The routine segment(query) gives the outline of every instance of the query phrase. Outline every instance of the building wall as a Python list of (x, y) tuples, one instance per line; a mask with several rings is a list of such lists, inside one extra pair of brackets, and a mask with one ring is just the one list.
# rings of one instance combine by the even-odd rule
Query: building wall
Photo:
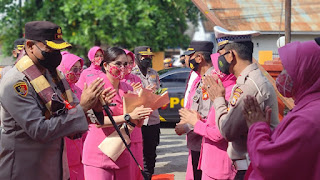
[(154, 54), (154, 56), (152, 60), (152, 68), (156, 70), (157, 71), (158, 71), (164, 68), (163, 65), (163, 61), (165, 57), (165, 53), (163, 52), (153, 52)]
[[(273, 51), (273, 57), (279, 57), (278, 54), (277, 39), (278, 41), (279, 35), (277, 34), (272, 34), (266, 35), (268, 34), (263, 34), (259, 36), (253, 38), (254, 48), (254, 50), (253, 57), (258, 60), (258, 55), (259, 51)], [(315, 40), (313, 39), (320, 36), (320, 35), (291, 35), (291, 42), (298, 41), (304, 41)]]

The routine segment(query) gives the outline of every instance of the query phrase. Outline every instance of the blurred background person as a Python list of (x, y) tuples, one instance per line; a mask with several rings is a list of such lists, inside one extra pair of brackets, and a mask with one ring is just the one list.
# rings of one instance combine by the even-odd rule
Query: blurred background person
[(18, 58), (18, 57), (20, 53), (20, 52), (24, 50), (24, 46), (25, 40), (24, 38), (20, 38), (14, 41), (14, 48), (12, 52), (12, 54), (14, 58)]
[(187, 68), (185, 60), (185, 55), (180, 55), (180, 63), (183, 65), (181, 67), (185, 68), (186, 66)]
[(168, 69), (172, 67), (172, 63), (173, 63), (171, 58), (165, 58), (163, 62), (164, 62), (164, 69)]
[(88, 57), (91, 62), (91, 65), (82, 72), (78, 81), (76, 84), (80, 89), (83, 89), (85, 83), (88, 84), (92, 83), (91, 82), (99, 77), (103, 79), (106, 77), (104, 73), (101, 70), (100, 64), (104, 59), (104, 53), (102, 49), (98, 46), (95, 46), (91, 48), (88, 53)]
[[(83, 141), (84, 139), (81, 134), (78, 134), (73, 136), (65, 137), (66, 146), (67, 150), (67, 156), (70, 175), (70, 180), (84, 180), (84, 172), (83, 168), (82, 159)], [(66, 79), (69, 84), (72, 91), (77, 97), (80, 101), (82, 92), (80, 88), (78, 88), (75, 84), (78, 80), (82, 71), (83, 63), (83, 59), (77, 56), (66, 51), (62, 51), (64, 52), (61, 52), (62, 56), (62, 59), (60, 65), (58, 66), (58, 70), (60, 70), (64, 75)]]
[[(134, 54), (130, 51), (126, 49), (122, 49), (126, 52), (128, 64), (125, 70), (125, 75), (123, 81), (127, 83), (132, 86), (135, 93), (142, 87), (141, 80), (139, 77), (131, 73), (132, 69), (135, 65), (135, 58)], [(130, 149), (138, 162), (143, 169), (143, 141), (142, 136), (141, 127), (136, 126), (132, 132), (130, 137), (131, 141)], [(143, 180), (143, 177), (140, 171), (140, 170), (133, 159), (134, 158), (130, 158), (131, 162), (130, 166), (133, 177), (136, 177), (136, 180)]]

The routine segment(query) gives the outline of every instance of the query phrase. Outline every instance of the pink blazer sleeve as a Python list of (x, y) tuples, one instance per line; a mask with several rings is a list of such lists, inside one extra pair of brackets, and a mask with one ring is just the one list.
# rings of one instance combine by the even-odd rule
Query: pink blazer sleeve
[[(194, 132), (204, 137), (209, 139), (214, 142), (218, 142), (222, 140), (223, 140), (223, 138), (219, 130), (215, 124), (215, 113), (214, 108), (211, 108), (209, 114), (208, 113), (208, 118), (205, 122), (201, 120), (200, 120), (195, 124), (194, 128)], [(213, 121), (214, 124), (209, 124), (208, 120)]]
[[(204, 137), (209, 139), (214, 142), (218, 142), (224, 139), (215, 123), (215, 111), (213, 105), (208, 115), (208, 119), (204, 121), (199, 120), (195, 125), (194, 130), (194, 132)], [(226, 93), (225, 98), (228, 99), (230, 97), (233, 85), (234, 85), (234, 80), (232, 84), (231, 82), (226, 88)]]

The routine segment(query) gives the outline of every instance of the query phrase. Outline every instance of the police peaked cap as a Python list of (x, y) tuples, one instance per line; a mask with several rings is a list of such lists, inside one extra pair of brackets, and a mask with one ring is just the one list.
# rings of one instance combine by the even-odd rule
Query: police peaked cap
[(207, 52), (212, 53), (213, 47), (214, 47), (213, 42), (209, 41), (191, 41), (191, 42), (188, 49), (186, 50), (188, 51), (185, 51), (184, 55), (190, 55), (198, 51)]
[(43, 42), (45, 44), (51, 48), (58, 50), (64, 49), (72, 46), (71, 45), (70, 43), (64, 41), (62, 37), (62, 31), (61, 27), (51, 22), (47, 21), (33, 21), (25, 24), (25, 38), (27, 39), (39, 41)]

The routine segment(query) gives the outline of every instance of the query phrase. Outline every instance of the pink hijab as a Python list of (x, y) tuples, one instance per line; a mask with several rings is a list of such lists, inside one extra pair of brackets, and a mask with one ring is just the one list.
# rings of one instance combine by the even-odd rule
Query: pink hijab
[(95, 46), (91, 48), (88, 53), (88, 57), (91, 62), (94, 60), (95, 55), (99, 50), (103, 53), (104, 53), (102, 49), (98, 46)]
[[(90, 67), (89, 67), (83, 71), (77, 83), (75, 84), (82, 90), (84, 87), (84, 83), (88, 83), (86, 84), (88, 85), (93, 81), (99, 77), (104, 79), (106, 77), (104, 73), (101, 71), (101, 67), (96, 65), (93, 63), (91, 63)], [(95, 54), (100, 50), (103, 54), (103, 50), (100, 47), (96, 46), (95, 46), (91, 48), (88, 53), (88, 57), (91, 62), (94, 60)]]
[[(213, 53), (215, 54), (211, 54), (211, 58), (213, 66), (214, 66), (214, 70), (213, 75), (216, 74), (220, 79), (221, 80), (223, 85), (226, 89), (226, 95), (230, 95), (228, 97), (232, 94), (231, 93), (233, 86), (230, 85), (234, 85), (236, 81), (236, 77), (232, 74), (227, 75), (221, 72), (218, 67), (218, 57), (221, 55), (218, 53)], [(227, 100), (229, 100), (228, 98)]]
[(62, 59), (60, 65), (58, 66), (58, 70), (59, 70), (64, 73), (68, 71), (70, 71), (70, 70), (77, 61), (80, 61), (81, 65), (81, 67), (82, 67), (84, 63), (83, 59), (78, 56), (75, 55), (70, 53), (67, 51), (63, 51), (62, 53), (61, 51), (62, 57)]
[[(84, 63), (83, 59), (75, 55), (70, 53), (67, 51), (63, 51), (62, 53), (61, 51), (62, 57), (62, 59), (60, 64), (57, 68), (64, 74), (66, 75), (71, 69), (76, 62), (79, 61), (80, 61), (82, 67)], [(79, 100), (81, 96), (81, 90), (73, 83), (68, 82), (71, 88), (71, 90), (75, 93), (78, 98)]]
[(130, 51), (126, 49), (122, 49), (125, 51), (126, 55), (132, 56), (131, 57), (132, 59), (134, 64), (132, 65), (135, 66), (135, 55)]
[(306, 42), (294, 42), (287, 45), (279, 49), (279, 55), (283, 65), (292, 79), (294, 84), (293, 85), (293, 89), (295, 89), (294, 96), (295, 94), (295, 104), (297, 105), (301, 104), (302, 105), (314, 99), (319, 98), (320, 88), (320, 73), (319, 69), (320, 65), (320, 46), (314, 41), (308, 41)]
[(125, 51), (126, 55), (132, 56), (131, 57), (133, 61), (133, 66), (130, 68), (128, 68), (126, 69), (128, 74), (126, 74), (123, 80), (123, 82), (127, 82), (130, 86), (132, 84), (130, 83), (135, 83), (140, 82), (141, 84), (141, 79), (137, 76), (133, 74), (131, 74), (132, 68), (136, 65), (135, 62), (135, 58), (134, 54), (130, 51), (126, 49), (122, 49)]

